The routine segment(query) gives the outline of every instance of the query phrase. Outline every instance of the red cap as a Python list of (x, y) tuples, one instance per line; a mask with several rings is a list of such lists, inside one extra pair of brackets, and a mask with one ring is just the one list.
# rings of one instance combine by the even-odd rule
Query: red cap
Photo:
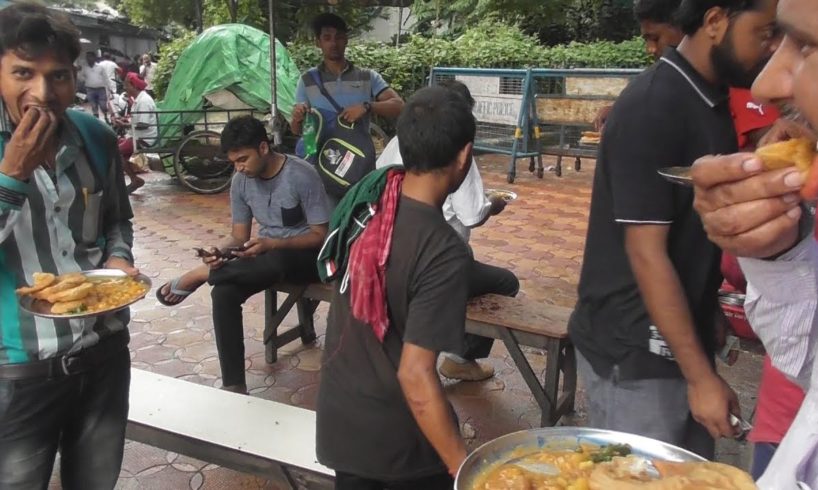
[(131, 83), (132, 86), (141, 91), (146, 89), (147, 85), (145, 81), (140, 78), (137, 74), (133, 72), (129, 72), (126, 77), (126, 80)]

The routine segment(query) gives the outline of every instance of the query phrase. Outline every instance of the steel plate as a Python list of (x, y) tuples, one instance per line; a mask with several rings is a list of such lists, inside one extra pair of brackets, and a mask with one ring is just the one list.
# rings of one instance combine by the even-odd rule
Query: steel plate
[(518, 196), (515, 192), (507, 190), (499, 189), (486, 189), (484, 194), (488, 197), (494, 194), (499, 194), (506, 202), (510, 202), (516, 200)]
[[(143, 274), (139, 274), (133, 278), (147, 286), (145, 294), (128, 303), (115, 308), (91, 313), (69, 314), (60, 315), (50, 313), (51, 303), (41, 300), (37, 300), (30, 296), (22, 296), (19, 301), (20, 308), (25, 311), (33, 315), (53, 319), (78, 319), (95, 317), (109, 314), (126, 308), (144, 298), (148, 293), (152, 287), (152, 283), (151, 279)], [(94, 270), (81, 271), (82, 274), (90, 279), (117, 279), (127, 277), (126, 273), (118, 269), (98, 269)]]
[(692, 177), (690, 173), (691, 169), (690, 167), (666, 167), (658, 170), (658, 173), (667, 180), (673, 183), (688, 186), (693, 186)]
[(472, 490), (477, 480), (487, 470), (497, 465), (502, 464), (514, 457), (513, 452), (520, 448), (533, 451), (539, 448), (573, 450), (582, 442), (601, 446), (613, 444), (627, 444), (631, 446), (633, 454), (651, 460), (657, 459), (671, 461), (705, 461), (707, 460), (689, 451), (660, 441), (636, 435), (613, 431), (576, 427), (559, 427), (557, 428), (541, 428), (522, 431), (505, 435), (486, 443), (469, 455), (459, 469), (455, 484), (455, 490)]

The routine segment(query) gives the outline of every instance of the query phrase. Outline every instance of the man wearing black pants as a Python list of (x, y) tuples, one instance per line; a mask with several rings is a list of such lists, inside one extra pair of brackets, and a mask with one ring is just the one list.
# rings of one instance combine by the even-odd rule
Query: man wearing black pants
[[(220, 249), (212, 249), (203, 255), (203, 264), (159, 288), (156, 296), (163, 305), (175, 306), (206, 282), (213, 286), (212, 290), (214, 327), (222, 374), (223, 390), (247, 393), (244, 368), (242, 304), (251, 296), (281, 282), (306, 283), (317, 281), (316, 257), (326, 235), (329, 216), (323, 185), (314, 167), (300, 159), (272, 151), (263, 123), (249, 116), (232, 119), (226, 126), (221, 137), (222, 148), (237, 170), (231, 186), (232, 233)], [(250, 238), (253, 219), (259, 224), (259, 238)]]

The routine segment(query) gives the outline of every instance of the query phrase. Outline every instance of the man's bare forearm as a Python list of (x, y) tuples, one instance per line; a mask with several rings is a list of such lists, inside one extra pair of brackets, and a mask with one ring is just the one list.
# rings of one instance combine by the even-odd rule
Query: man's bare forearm
[(377, 101), (372, 103), (372, 112), (377, 115), (388, 118), (393, 119), (399, 116), (404, 105), (404, 101), (398, 97), (396, 98), (389, 99), (382, 101)]
[(423, 368), (406, 368), (402, 365), (398, 372), (398, 377), (402, 390), (414, 417), (424, 435), (430, 442), (446, 465), (450, 473), (454, 474), (466, 456), (466, 448), (456, 423), (452, 415), (433, 363)]

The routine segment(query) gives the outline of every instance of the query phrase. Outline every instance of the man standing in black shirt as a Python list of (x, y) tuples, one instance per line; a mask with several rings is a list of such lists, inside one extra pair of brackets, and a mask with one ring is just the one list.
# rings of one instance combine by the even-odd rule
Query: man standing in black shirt
[[(452, 489), (454, 475), (467, 454), (453, 409), (447, 401), (435, 367), (439, 351), (459, 351), (463, 343), (468, 280), (471, 258), (464, 242), (442, 216), (441, 206), (449, 194), (459, 188), (470, 166), (476, 125), (468, 102), (454, 92), (437, 86), (418, 91), (408, 102), (398, 122), (398, 135), (406, 173), (397, 170), (377, 171), (387, 176), (376, 212), (351, 247), (347, 280), (337, 282), (329, 315), (317, 408), (317, 453), (319, 461), (336, 471), (336, 489)], [(340, 204), (335, 216), (352, 206), (373, 179), (369, 177), (358, 184)], [(376, 296), (380, 301), (369, 300), (364, 317), (373, 314), (380, 321), (366, 322), (357, 317), (361, 280), (372, 288), (362, 291), (365, 300)], [(374, 256), (381, 257), (386, 268), (369, 274), (359, 272), (372, 270), (359, 265)], [(357, 256), (361, 244), (366, 244), (366, 256)]]
[(700, 220), (692, 208), (693, 196), (691, 189), (667, 183), (656, 173), (660, 167), (689, 165), (700, 156), (736, 152), (735, 130), (727, 102), (727, 86), (748, 87), (772, 52), (775, 36), (775, 0), (683, 0), (679, 13), (680, 26), (687, 35), (677, 49), (668, 49), (655, 65), (638, 76), (619, 97), (606, 124), (595, 175), (588, 232), (577, 306), (568, 328), (579, 353), (579, 368), (589, 395), (590, 426), (641, 434), (686, 447), (710, 459), (714, 453), (714, 437), (734, 435), (728, 416), (739, 411), (736, 394), (715, 371), (717, 292), (720, 284), (719, 249), (708, 241)]

